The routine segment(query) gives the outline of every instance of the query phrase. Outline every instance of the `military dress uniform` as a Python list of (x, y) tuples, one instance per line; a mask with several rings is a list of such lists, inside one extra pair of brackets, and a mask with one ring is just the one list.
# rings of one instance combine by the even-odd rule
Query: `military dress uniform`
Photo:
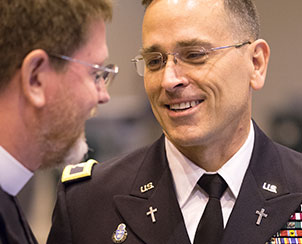
[(38, 244), (23, 213), (20, 207), (16, 196), (18, 193), (32, 176), (34, 174), (28, 170), (15, 159), (6, 151), (0, 146), (0, 215), (0, 244)]
[[(53, 216), (53, 223), (47, 244), (80, 244), (85, 243), (94, 244), (98, 243), (107, 244), (111, 243), (140, 244), (191, 244), (176, 195), (171, 172), (167, 161), (163, 136), (158, 140), (150, 146), (137, 150), (133, 153), (98, 164), (90, 162), (86, 168), (84, 164), (70, 167), (64, 177), (64, 181), (59, 187), (57, 201)], [(255, 140), (251, 159), (242, 183), (239, 194), (225, 228), (221, 244), (301, 243), (301, 219), (302, 187), (300, 183), (302, 174), (302, 154), (291, 150), (273, 142), (254, 124), (255, 130)]]

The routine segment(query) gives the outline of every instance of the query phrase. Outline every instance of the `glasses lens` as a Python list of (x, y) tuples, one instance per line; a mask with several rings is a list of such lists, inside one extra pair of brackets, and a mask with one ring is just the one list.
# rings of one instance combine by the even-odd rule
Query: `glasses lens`
[[(105, 85), (108, 86), (110, 85), (118, 71), (118, 70), (117, 66), (113, 65), (114, 64), (110, 64), (105, 67), (105, 68), (109, 70), (106, 70), (97, 72), (96, 76), (95, 77), (95, 83), (97, 84), (101, 82), (101, 80), (103, 80)], [(109, 71), (110, 70), (112, 71)]]
[(163, 57), (161, 53), (157, 52), (151, 52), (153, 53), (148, 53), (144, 54), (143, 58), (144, 58), (146, 66), (148, 70), (153, 71), (159, 70), (162, 66), (163, 61)]
[(206, 60), (208, 56), (208, 55), (207, 51), (203, 48), (197, 47), (186, 47), (181, 49), (177, 52), (178, 54), (178, 56), (183, 62), (191, 64), (203, 64)]
[(140, 55), (139, 55), (135, 57), (132, 62), (134, 62), (136, 70), (139, 76), (144, 76), (145, 66), (145, 62), (142, 56)]
[(105, 80), (105, 85), (108, 86), (111, 84), (115, 77), (118, 72), (118, 67), (113, 64), (110, 64), (105, 67), (109, 69), (112, 71), (104, 71), (103, 76), (104, 82)]

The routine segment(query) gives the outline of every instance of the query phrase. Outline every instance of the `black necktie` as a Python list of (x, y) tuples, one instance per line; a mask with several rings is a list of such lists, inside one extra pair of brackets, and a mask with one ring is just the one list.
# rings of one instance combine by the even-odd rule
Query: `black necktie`
[(194, 244), (219, 244), (222, 237), (223, 231), (223, 219), (221, 206), (220, 199), (227, 187), (227, 185), (223, 178), (217, 174), (211, 175), (205, 174), (199, 179), (198, 184), (199, 186), (206, 191), (209, 196), (209, 199), (203, 214), (199, 223), (197, 229), (194, 240)]

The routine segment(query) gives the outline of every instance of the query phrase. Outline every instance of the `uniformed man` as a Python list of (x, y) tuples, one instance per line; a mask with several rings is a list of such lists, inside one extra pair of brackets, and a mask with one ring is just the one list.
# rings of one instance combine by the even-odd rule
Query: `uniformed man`
[(111, 0), (53, 0), (49, 1), (35, 0), (1, 0), (0, 5), (1, 24), (0, 29), (0, 166), (0, 243), (7, 244), (18, 244), (37, 243), (15, 197), (32, 176), (38, 168), (45, 168), (65, 162), (79, 162), (87, 151), (84, 132), (85, 121), (92, 116), (92, 112), (99, 103), (105, 103), (110, 99), (106, 86), (113, 78), (117, 71), (117, 66), (104, 64), (108, 54), (105, 38), (105, 26), (104, 21), (110, 20), (112, 13)]
[(259, 37), (259, 22), (257, 12), (252, 0), (145, 0), (146, 8), (143, 24), (143, 40), (141, 52), (134, 60), (138, 73), (144, 77), (145, 88), (155, 115), (163, 130), (163, 136), (153, 144), (129, 154), (94, 166), (91, 176), (79, 176), (72, 179), (66, 178), (72, 171), (63, 176), (63, 182), (60, 187), (48, 244), (116, 243), (135, 244), (247, 244), (282, 243), (302, 243), (301, 222), (302, 185), (300, 184), (302, 172), (302, 155), (273, 142), (265, 135), (251, 118), (253, 92), (262, 88), (265, 80), (270, 52), (267, 42)]

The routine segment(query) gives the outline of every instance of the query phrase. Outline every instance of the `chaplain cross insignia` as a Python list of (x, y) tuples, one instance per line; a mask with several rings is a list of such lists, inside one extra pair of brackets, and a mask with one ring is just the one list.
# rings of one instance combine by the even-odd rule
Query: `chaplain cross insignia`
[(155, 215), (154, 213), (157, 212), (157, 208), (153, 209), (153, 208), (151, 205), (149, 208), (150, 211), (146, 213), (147, 216), (151, 215), (152, 222), (155, 223), (156, 222)]
[(259, 214), (257, 221), (256, 220), (256, 225), (258, 225), (258, 227), (261, 223), (263, 216), (265, 218), (269, 215), (263, 212), (265, 212), (265, 209), (262, 208), (261, 211), (257, 210), (256, 213), (258, 216)]

